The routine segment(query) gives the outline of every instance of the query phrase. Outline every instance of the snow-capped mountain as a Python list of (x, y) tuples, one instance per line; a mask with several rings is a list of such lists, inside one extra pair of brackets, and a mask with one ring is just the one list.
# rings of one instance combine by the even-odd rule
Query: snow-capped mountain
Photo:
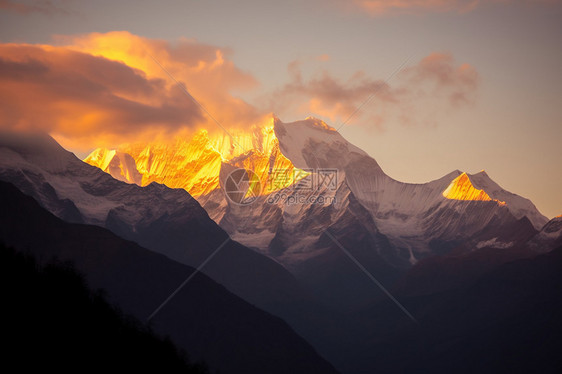
[[(275, 247), (279, 248), (278, 240), (289, 241), (284, 243), (285, 251), (280, 257), (281, 262), (288, 263), (309, 255), (310, 240), (316, 240), (324, 230), (337, 222), (345, 209), (349, 207), (350, 199), (367, 212), (372, 222), (368, 232), (385, 235), (397, 249), (398, 256), (413, 264), (419, 258), (438, 252), (445, 243), (451, 248), (468, 239), (475, 239), (492, 225), (503, 228), (525, 217), (531, 223), (529, 231), (538, 230), (547, 222), (530, 201), (504, 190), (489, 178), (485, 172), (471, 174), (455, 171), (437, 180), (423, 184), (412, 184), (399, 182), (386, 175), (374, 159), (348, 142), (338, 133), (319, 120), (309, 119), (288, 124), (276, 121), (275, 128), (281, 151), (297, 168), (309, 170), (337, 169), (337, 188), (311, 191), (305, 200), (314, 203), (290, 204), (291, 198), (268, 205), (270, 195), (249, 207), (241, 207), (230, 205), (220, 223), (233, 237), (242, 242), (268, 252)], [(290, 187), (281, 191), (288, 197), (300, 192)], [(300, 255), (284, 257), (291, 251)], [(491, 236), (478, 241), (492, 240)], [(318, 226), (316, 231), (309, 226)], [(210, 212), (214, 209), (205, 205)]]
[[(349, 289), (363, 281), (341, 252), (340, 245), (348, 249), (370, 271), (390, 282), (420, 259), (456, 250), (469, 251), (473, 248), (509, 248), (530, 238), (548, 221), (529, 200), (504, 190), (484, 172), (469, 174), (456, 170), (436, 180), (422, 184), (403, 183), (388, 177), (372, 157), (346, 140), (336, 131), (321, 120), (310, 118), (292, 123), (284, 123), (275, 117), (268, 126), (253, 129), (244, 136), (236, 135), (227, 148), (218, 139), (208, 138), (201, 142), (201, 134), (184, 143), (178, 142), (165, 152), (180, 155), (174, 160), (155, 151), (156, 145), (141, 147), (131, 153), (144, 180), (148, 175), (164, 183), (177, 179), (195, 181), (185, 189), (201, 192), (195, 196), (211, 217), (236, 240), (280, 262), (310, 287), (319, 292), (325, 292), (327, 283), (331, 286), (327, 299), (362, 299)], [(227, 198), (219, 186), (224, 186), (229, 173), (238, 168), (255, 171), (262, 183), (262, 191), (252, 204), (238, 205)], [(212, 178), (212, 183), (200, 183), (191, 177), (192, 172), (196, 175), (208, 157), (198, 158), (206, 150), (214, 155), (211, 169), (206, 169), (206, 178)], [(316, 186), (312, 189), (302, 188), (326, 177), (325, 171), (330, 171), (330, 185)], [(161, 169), (147, 168), (146, 158), (140, 155), (151, 149), (150, 160)], [(232, 153), (237, 139), (248, 148)], [(183, 164), (179, 160), (183, 157), (191, 161)], [(118, 150), (126, 153), (127, 146)], [(365, 295), (366, 301), (373, 295)]]

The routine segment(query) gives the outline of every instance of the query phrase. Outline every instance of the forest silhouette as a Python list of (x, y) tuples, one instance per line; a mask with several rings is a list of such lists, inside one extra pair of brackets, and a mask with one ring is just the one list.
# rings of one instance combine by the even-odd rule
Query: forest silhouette
[(88, 288), (84, 277), (75, 270), (71, 263), (51, 260), (44, 265), (30, 255), (19, 252), (0, 243), (0, 261), (1, 293), (3, 297), (2, 320), (2, 338), (4, 345), (3, 366), (19, 371), (34, 369), (52, 369), (58, 372), (78, 372), (86, 370), (121, 370), (130, 372), (136, 370), (173, 373), (188, 373), (199, 374), (208, 373), (206, 365), (190, 363), (186, 353), (177, 349), (169, 339), (159, 337), (147, 327), (132, 317), (125, 314), (107, 302), (102, 290), (94, 291)]

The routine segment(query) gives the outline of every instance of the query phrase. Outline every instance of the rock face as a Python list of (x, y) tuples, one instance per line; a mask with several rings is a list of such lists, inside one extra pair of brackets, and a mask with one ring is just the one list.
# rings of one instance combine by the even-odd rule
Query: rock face
[(276, 189), (286, 187), (292, 183), (293, 164), (279, 151), (279, 144), (274, 132), (273, 121), (262, 127), (253, 127), (247, 131), (233, 132), (233, 139), (226, 134), (211, 134), (202, 129), (188, 139), (178, 138), (167, 144), (156, 142), (148, 144), (124, 144), (116, 150), (97, 148), (83, 161), (110, 174), (116, 179), (145, 186), (153, 182), (164, 184), (172, 188), (183, 188), (194, 197), (203, 198), (220, 187), (219, 176), (223, 162), (253, 170), (259, 177), (265, 193), (272, 190), (273, 184), (268, 180), (271, 170), (286, 170), (287, 180)]
[(139, 185), (142, 185), (142, 174), (137, 169), (136, 161), (127, 153), (106, 149), (98, 148), (89, 155), (84, 161), (89, 164), (96, 166), (105, 172), (111, 175), (118, 180)]
[(536, 252), (542, 253), (547, 252), (557, 247), (562, 246), (562, 215), (559, 215), (551, 220), (534, 236), (527, 242), (527, 247)]

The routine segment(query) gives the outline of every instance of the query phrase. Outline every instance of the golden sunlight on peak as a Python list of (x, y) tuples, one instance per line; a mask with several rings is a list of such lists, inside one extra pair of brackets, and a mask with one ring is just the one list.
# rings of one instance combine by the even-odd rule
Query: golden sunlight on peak
[(467, 174), (463, 172), (463, 173), (453, 180), (448, 187), (444, 190), (442, 194), (445, 198), (453, 200), (467, 200), (488, 201), (492, 200), (488, 194), (485, 191), (475, 188), (471, 182)]
[[(464, 172), (453, 180), (443, 192), (442, 195), (447, 199), (454, 200), (477, 201), (493, 201), (499, 205), (503, 206), (507, 203), (496, 199), (492, 199), (484, 190), (476, 188), (472, 183), (466, 172)], [(484, 170), (480, 171), (484, 173)]]
[(281, 153), (278, 140), (274, 131), (274, 118), (270, 117), (263, 125), (255, 125), (246, 130), (236, 129), (226, 132), (210, 132), (203, 128), (188, 136), (179, 136), (168, 142), (157, 141), (141, 144), (123, 144), (117, 150), (98, 149), (83, 160), (109, 173), (115, 178), (144, 186), (154, 181), (172, 188), (183, 188), (195, 197), (209, 194), (220, 187), (219, 177), (222, 164), (227, 163), (235, 167), (253, 171), (259, 178), (262, 187), (261, 194), (268, 194), (287, 187), (307, 175), (298, 169)]
[(97, 148), (83, 161), (89, 164), (97, 167), (113, 176), (116, 179), (129, 183), (142, 184), (142, 175), (138, 170), (134, 159), (129, 155), (122, 152), (100, 148)]
[(105, 171), (107, 170), (110, 163), (115, 155), (116, 151), (102, 148), (98, 148), (91, 153), (84, 161), (89, 164), (97, 167)]
[(320, 119), (310, 116), (305, 119), (313, 124), (313, 126), (321, 128), (325, 130), (336, 132), (337, 130), (334, 128), (328, 125), (327, 123)]

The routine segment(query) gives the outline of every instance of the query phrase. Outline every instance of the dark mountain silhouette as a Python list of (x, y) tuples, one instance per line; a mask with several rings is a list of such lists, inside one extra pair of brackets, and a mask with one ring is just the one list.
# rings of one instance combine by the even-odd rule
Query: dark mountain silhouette
[[(84, 274), (90, 287), (106, 289), (109, 302), (116, 304), (125, 312), (144, 320), (195, 270), (190, 267), (173, 261), (164, 256), (145, 249), (133, 242), (124, 240), (104, 228), (87, 225), (66, 223), (45, 210), (32, 198), (23, 194), (11, 184), (0, 181), (0, 240), (6, 245), (31, 254), (43, 262), (55, 257), (63, 261), (72, 261), (78, 270)], [(193, 359), (206, 361), (210, 367), (224, 373), (335, 373), (334, 369), (316, 353), (312, 347), (292, 331), (285, 322), (249, 304), (231, 293), (203, 274), (197, 274), (161, 311), (152, 321), (152, 326), (157, 333), (170, 336), (173, 342), (190, 354)]]
[(363, 341), (357, 340), (353, 343), (355, 358), (351, 357), (344, 368), (345, 372), (362, 373), (382, 372), (390, 373), (559, 373), (562, 369), (562, 323), (560, 319), (562, 306), (562, 247), (548, 253), (534, 257), (515, 260), (500, 264), (492, 270), (474, 278), (446, 291), (405, 296), (396, 294), (404, 305), (417, 318), (418, 324), (406, 319), (391, 302), (383, 302), (372, 306), (357, 314), (356, 318), (363, 321), (368, 336)]
[(498, 248), (488, 247), (478, 248), (473, 245), (471, 246), (466, 243), (455, 248), (449, 253), (445, 255), (437, 255), (423, 259), (414, 265), (395, 287), (396, 291), (402, 295), (414, 295), (433, 294), (444, 291), (457, 289), (471, 284), (484, 275), (494, 271), (503, 264), (519, 259), (536, 257), (537, 253), (529, 248), (526, 242), (537, 233), (525, 217), (518, 221), (518, 225), (503, 232), (496, 230), (496, 235), (506, 241), (510, 239), (520, 244), (507, 248)]
[(185, 353), (180, 353), (170, 340), (160, 338), (132, 317), (124, 315), (108, 303), (101, 292), (94, 292), (87, 287), (84, 278), (68, 264), (55, 262), (39, 266), (34, 258), (6, 247), (0, 243), (0, 288), (3, 300), (2, 316), (3, 366), (6, 371), (9, 367), (22, 371), (32, 371), (80, 372), (86, 369), (93, 370), (147, 371), (192, 374), (209, 373), (203, 366), (190, 364)]

